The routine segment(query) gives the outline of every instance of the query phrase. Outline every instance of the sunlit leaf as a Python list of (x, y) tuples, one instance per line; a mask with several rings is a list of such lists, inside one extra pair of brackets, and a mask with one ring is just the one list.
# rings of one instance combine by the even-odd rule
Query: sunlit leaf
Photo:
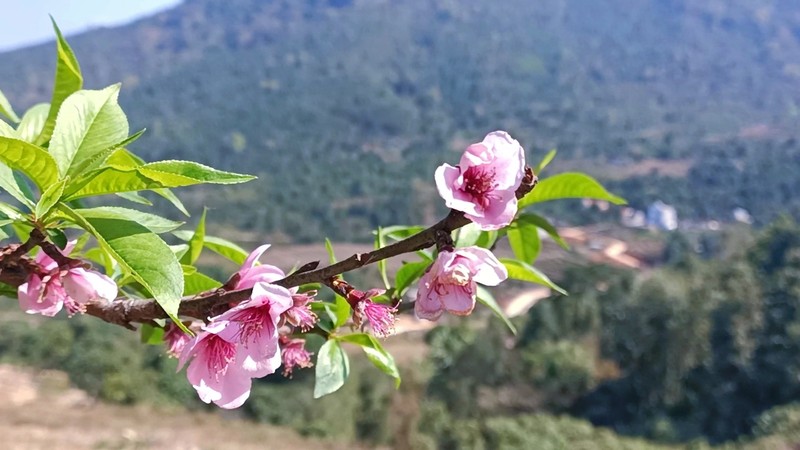
[(533, 264), (539, 254), (541, 245), (538, 233), (538, 227), (529, 220), (527, 216), (521, 215), (506, 230), (509, 244), (516, 258), (529, 264)]
[(566, 296), (567, 292), (550, 280), (547, 276), (537, 269), (530, 265), (524, 262), (505, 258), (501, 258), (500, 260), (506, 268), (508, 272), (509, 278), (517, 280), (529, 282), (546, 286)]
[(516, 328), (504, 313), (496, 301), (493, 295), (488, 290), (483, 287), (478, 285), (477, 288), (477, 293), (476, 297), (478, 302), (490, 309), (494, 315), (501, 319), (504, 323), (514, 335), (518, 334)]
[(23, 116), (16, 130), (16, 136), (22, 140), (30, 143), (34, 143), (36, 139), (41, 133), (46, 121), (50, 108), (50, 103), (40, 103), (31, 107)]
[(183, 273), (179, 262), (167, 244), (145, 226), (129, 218), (124, 213), (115, 218), (110, 214), (100, 217), (86, 217), (62, 204), (58, 207), (86, 230), (94, 235), (98, 242), (120, 265), (128, 273), (151, 293), (155, 300), (174, 321), (178, 323), (177, 314), (184, 287)]
[(395, 379), (396, 388), (400, 386), (401, 380), (400, 374), (394, 359), (391, 354), (387, 352), (376, 338), (370, 335), (362, 333), (355, 333), (346, 335), (339, 337), (339, 341), (352, 343), (360, 346), (374, 366), (386, 374)]
[(0, 90), (0, 113), (15, 123), (20, 122), (20, 119), (14, 111), (10, 103), (5, 95)]
[(313, 398), (319, 398), (334, 392), (341, 388), (349, 375), (349, 361), (347, 355), (341, 347), (338, 341), (332, 339), (325, 342), (317, 353), (317, 358), (315, 366), (315, 373), (316, 377)]
[(39, 188), (42, 191), (57, 181), (58, 177), (58, 170), (55, 161), (48, 152), (40, 147), (34, 145), (20, 140), (4, 137), (0, 137), (0, 161), (12, 169), (19, 170), (31, 179)]
[(51, 154), (57, 163), (60, 176), (74, 176), (79, 173), (104, 151), (110, 153), (110, 148), (128, 137), (128, 121), (118, 102), (120, 85), (116, 84), (101, 90), (83, 90), (73, 93), (63, 102), (57, 117), (49, 148)]
[(207, 210), (206, 211), (205, 207), (192, 236), (188, 242), (189, 250), (179, 261), (183, 264), (194, 264), (200, 256), (204, 245), (205, 235), (205, 222)]
[(624, 199), (608, 192), (603, 186), (590, 176), (580, 173), (562, 173), (544, 179), (539, 181), (535, 188), (519, 201), (518, 206), (520, 210), (532, 204), (554, 200), (570, 198), (588, 198), (600, 200), (605, 200), (618, 205), (627, 204)]
[(34, 142), (39, 146), (49, 141), (54, 129), (57, 115), (62, 104), (68, 96), (81, 89), (83, 80), (78, 62), (72, 50), (67, 42), (64, 38), (55, 22), (51, 17), (57, 38), (56, 42), (57, 46), (57, 55), (54, 88), (49, 110), (47, 118), (41, 132)]
[(103, 206), (103, 207), (76, 209), (74, 211), (86, 218), (100, 219), (105, 218), (124, 218), (138, 223), (154, 233), (160, 234), (174, 230), (184, 224), (184, 222), (170, 220), (157, 215), (127, 208), (119, 207)]

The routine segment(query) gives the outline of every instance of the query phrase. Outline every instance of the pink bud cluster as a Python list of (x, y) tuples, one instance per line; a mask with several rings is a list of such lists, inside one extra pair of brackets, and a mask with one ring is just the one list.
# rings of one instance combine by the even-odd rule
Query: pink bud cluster
[(188, 363), (187, 377), (197, 392), (201, 400), (228, 409), (240, 407), (249, 396), (253, 378), (260, 378), (273, 373), (283, 364), (284, 374), (290, 376), (294, 367), (311, 367), (311, 354), (304, 348), (305, 340), (289, 338), (292, 326), (304, 330), (310, 330), (318, 319), (309, 306), (316, 292), (298, 293), (296, 288), (288, 289), (271, 283), (285, 277), (283, 271), (274, 266), (257, 264), (258, 259), (270, 246), (264, 245), (252, 252), (234, 277), (233, 290), (253, 288), (249, 298), (209, 321), (193, 339), (186, 340), (178, 335), (167, 335), (167, 344), (172, 354), (180, 353), (179, 359), (181, 368)]
[[(116, 284), (107, 276), (92, 270), (88, 270), (82, 267), (62, 267), (53, 259), (41, 251), (34, 259), (35, 266), (38, 270), (30, 274), (24, 283), (18, 287), (18, 298), (21, 309), (29, 314), (39, 314), (50, 317), (54, 316), (65, 307), (70, 315), (80, 312), (85, 312), (86, 304), (91, 301), (100, 299), (110, 301), (117, 297), (118, 290)], [(64, 251), (68, 252), (75, 244), (71, 242)]]

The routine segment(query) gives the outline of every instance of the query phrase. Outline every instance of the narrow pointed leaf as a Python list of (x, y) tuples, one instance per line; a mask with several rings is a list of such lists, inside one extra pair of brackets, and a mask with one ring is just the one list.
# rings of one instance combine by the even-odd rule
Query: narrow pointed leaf
[(187, 217), (191, 216), (179, 198), (169, 189), (165, 188), (160, 189), (152, 189), (153, 192), (170, 202), (174, 207)]
[(63, 193), (67, 180), (65, 179), (48, 187), (43, 193), (35, 208), (35, 214), (38, 219), (45, 217), (50, 210), (60, 199)]
[(20, 122), (20, 119), (14, 111), (10, 103), (5, 95), (0, 90), (0, 113), (12, 121), (16, 123)]
[(580, 173), (562, 173), (544, 179), (539, 181), (535, 188), (519, 201), (518, 206), (520, 210), (533, 204), (547, 201), (570, 198), (588, 198), (600, 200), (605, 200), (618, 205), (627, 204), (624, 199), (609, 192), (598, 182), (593, 178), (587, 175)]
[(205, 222), (207, 210), (205, 207), (196, 227), (193, 235), (188, 242), (189, 247), (189, 251), (183, 255), (180, 261), (183, 264), (193, 264), (197, 261), (203, 249), (205, 237)]
[[(242, 265), (248, 256), (248, 252), (236, 244), (225, 239), (213, 236), (206, 235), (204, 241), (204, 247), (230, 260), (238, 265)], [(178, 238), (185, 241), (189, 241), (193, 235), (192, 231), (184, 230), (179, 230), (172, 233)]]
[(17, 139), (13, 139), (5, 137), (0, 137), (0, 161), (10, 168), (18, 170), (27, 176), (43, 191), (52, 184), (56, 182), (58, 178), (58, 170), (55, 161), (48, 152), (40, 147)]
[(335, 264), (337, 261), (333, 247), (331, 242), (327, 237), (325, 240), (325, 247), (329, 257), (329, 264)]
[(430, 261), (421, 261), (419, 262), (413, 262), (404, 264), (397, 272), (395, 275), (395, 288), (397, 297), (401, 298), (412, 284), (416, 282), (425, 272), (430, 265)]
[[(135, 167), (119, 167), (112, 166), (102, 167), (77, 180), (68, 187), (65, 198), (71, 200), (84, 197), (101, 195), (122, 192), (137, 191), (186, 186), (204, 183), (221, 184), (241, 183), (255, 178), (251, 176), (224, 172), (195, 163), (187, 162), (177, 165), (169, 164), (165, 165), (158, 162)], [(174, 173), (167, 170), (174, 170)]]
[(83, 90), (73, 93), (64, 101), (58, 114), (49, 149), (57, 163), (60, 177), (76, 175), (96, 157), (127, 138), (129, 129), (127, 119), (118, 102), (120, 85), (116, 84), (101, 90)]
[(184, 222), (170, 220), (151, 213), (147, 213), (132, 209), (120, 207), (103, 206), (104, 207), (77, 209), (73, 210), (87, 219), (110, 219), (123, 218), (140, 224), (152, 232), (158, 234), (168, 232), (179, 228)]
[(386, 374), (395, 379), (396, 388), (400, 386), (401, 380), (400, 374), (394, 359), (391, 354), (387, 352), (376, 338), (370, 335), (362, 333), (357, 333), (340, 336), (339, 341), (352, 343), (360, 346), (365, 353), (367, 357), (374, 366)]
[(165, 187), (178, 187), (201, 183), (228, 184), (234, 184), (246, 182), (256, 178), (252, 176), (221, 171), (195, 162), (187, 161), (168, 160), (150, 163), (145, 164), (139, 167), (139, 172), (144, 175), (153, 180), (159, 182)]
[[(379, 272), (382, 280), (386, 289), (388, 289), (391, 287), (388, 279), (387, 271), (386, 260), (382, 260), (377, 263)], [(382, 229), (381, 227), (378, 227), (375, 233), (375, 240), (374, 245), (375, 249), (379, 249), (385, 246), (386, 244)]]
[(115, 195), (132, 202), (149, 206), (152, 206), (153, 204), (150, 200), (144, 197), (137, 192), (133, 191), (134, 192), (124, 192), (116, 193)]
[(31, 107), (23, 116), (16, 130), (16, 136), (22, 140), (30, 143), (34, 143), (36, 139), (41, 133), (46, 121), (50, 108), (50, 103), (40, 103)]
[(511, 332), (515, 335), (517, 334), (517, 329), (502, 310), (491, 293), (485, 288), (481, 286), (477, 286), (477, 293), (476, 297), (478, 302), (490, 309), (494, 315), (501, 319)]
[(550, 163), (555, 157), (557, 153), (556, 149), (552, 149), (544, 157), (533, 171), (536, 176), (540, 176), (542, 172)]
[(183, 265), (182, 267), (184, 271), (184, 290), (183, 295), (188, 296), (195, 295), (199, 293), (209, 291), (221, 287), (222, 283), (198, 271), (194, 267)]
[(347, 355), (337, 340), (328, 340), (322, 345), (317, 354), (317, 358), (315, 368), (315, 373), (316, 377), (313, 398), (319, 398), (334, 392), (343, 386), (349, 374), (349, 361)]
[(527, 221), (535, 225), (543, 230), (560, 246), (566, 250), (570, 248), (566, 241), (565, 242), (558, 232), (558, 231), (548, 220), (541, 216), (536, 214), (527, 213), (520, 216), (520, 218), (525, 217)]
[(544, 274), (532, 266), (524, 262), (505, 258), (501, 258), (500, 261), (506, 268), (508, 272), (509, 278), (517, 280), (529, 282), (546, 286), (564, 295), (568, 295), (566, 291), (553, 282)]
[(9, 138), (13, 138), (17, 137), (17, 134), (13, 127), (4, 121), (0, 119), (0, 136), (9, 137)]
[(18, 183), (17, 179), (11, 169), (0, 163), (0, 189), (6, 192), (16, 199), (24, 205), (31, 209), (34, 209), (34, 202), (30, 200)]
[(62, 104), (68, 96), (82, 88), (83, 80), (78, 62), (72, 50), (64, 37), (53, 19), (53, 25), (57, 38), (56, 42), (57, 46), (57, 56), (54, 89), (47, 118), (41, 132), (34, 142), (39, 146), (49, 141), (54, 130), (56, 119)]

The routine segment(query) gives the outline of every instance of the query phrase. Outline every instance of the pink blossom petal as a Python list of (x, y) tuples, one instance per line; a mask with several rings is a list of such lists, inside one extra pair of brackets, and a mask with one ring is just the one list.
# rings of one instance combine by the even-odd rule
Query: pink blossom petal
[(82, 268), (75, 268), (69, 270), (62, 278), (62, 283), (67, 295), (79, 304), (85, 304), (92, 300), (103, 299), (110, 301), (117, 297), (118, 290), (116, 284), (108, 277), (102, 274), (92, 271), (88, 271)]
[(446, 293), (440, 296), (442, 304), (447, 311), (456, 315), (467, 315), (471, 313), (475, 305), (475, 284), (471, 282), (471, 286), (466, 287), (458, 286), (448, 286)]
[(255, 267), (256, 263), (266, 250), (272, 246), (269, 244), (265, 244), (258, 247), (250, 253), (242, 265), (242, 269)]
[(50, 292), (46, 292), (47, 284), (37, 275), (31, 275), (26, 282), (18, 287), (18, 298), (21, 309), (29, 314), (40, 314), (49, 317), (55, 316), (63, 307), (63, 296), (59, 296), (54, 290), (60, 288), (54, 284), (51, 288)]
[(492, 252), (487, 249), (475, 246), (459, 249), (459, 253), (472, 255), (477, 260), (473, 267), (475, 271), (472, 280), (478, 283), (488, 286), (496, 286), (508, 278), (508, 272), (504, 265), (496, 258)]

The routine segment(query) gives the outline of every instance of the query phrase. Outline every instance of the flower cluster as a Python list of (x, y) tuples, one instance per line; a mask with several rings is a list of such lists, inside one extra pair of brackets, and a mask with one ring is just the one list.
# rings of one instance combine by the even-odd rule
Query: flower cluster
[[(497, 230), (511, 224), (517, 212), (516, 192), (520, 185), (525, 171), (525, 154), (520, 144), (504, 131), (495, 131), (487, 135), (482, 142), (470, 145), (463, 154), (458, 166), (442, 165), (434, 172), (437, 189), (448, 207), (461, 212), (482, 230)], [(489, 250), (473, 246), (459, 249), (441, 248), (437, 257), (420, 280), (415, 306), (415, 314), (422, 319), (437, 320), (444, 310), (456, 315), (469, 315), (476, 303), (477, 282), (491, 287), (497, 285), (508, 277), (507, 270)]]
[[(85, 311), (86, 304), (94, 300), (101, 299), (110, 301), (116, 298), (118, 292), (117, 285), (108, 277), (100, 273), (80, 267), (62, 267), (53, 259), (41, 251), (34, 259), (34, 263), (38, 270), (28, 276), (25, 282), (18, 287), (18, 298), (21, 309), (29, 314), (39, 314), (50, 317), (54, 316), (65, 307), (70, 315)], [(70, 243), (64, 251), (68, 253), (74, 244)]]
[(188, 364), (187, 377), (197, 392), (201, 400), (227, 409), (239, 407), (249, 396), (253, 378), (260, 378), (273, 373), (283, 364), (285, 375), (290, 375), (294, 367), (311, 367), (310, 355), (304, 348), (305, 340), (288, 338), (287, 328), (296, 327), (306, 331), (315, 325), (317, 318), (308, 305), (313, 299), (314, 293), (298, 294), (296, 288), (290, 290), (271, 283), (286, 276), (279, 268), (269, 265), (258, 265), (257, 261), (269, 246), (265, 244), (252, 252), (234, 277), (234, 289), (252, 289), (251, 297), (210, 320), (193, 339), (187, 341), (168, 335), (167, 342), (171, 353), (176, 353), (181, 345), (179, 361), (181, 367)]

